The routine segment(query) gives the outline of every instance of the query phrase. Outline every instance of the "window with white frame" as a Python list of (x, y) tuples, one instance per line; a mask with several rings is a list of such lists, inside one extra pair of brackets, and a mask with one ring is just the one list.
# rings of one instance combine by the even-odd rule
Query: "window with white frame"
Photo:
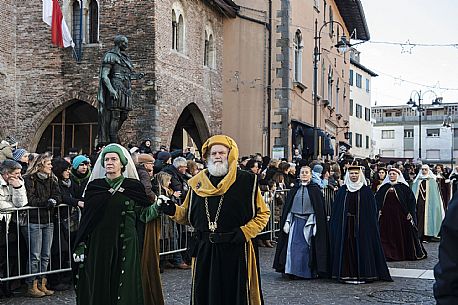
[(371, 113), (370, 108), (365, 107), (365, 121), (370, 121), (371, 117)]
[(370, 92), (370, 80), (366, 78), (366, 88), (365, 88), (368, 93)]
[(205, 31), (204, 52), (204, 66), (206, 66), (210, 68), (215, 68), (216, 66), (216, 53), (215, 48), (214, 35), (212, 29), (208, 25)]
[(432, 160), (439, 160), (440, 158), (440, 150), (438, 149), (432, 149), (430, 150), (426, 150), (426, 158)]
[(427, 138), (428, 137), (439, 137), (440, 135), (440, 128), (435, 128), (433, 129), (426, 129)]
[(303, 46), (302, 35), (300, 31), (301, 30), (297, 30), (295, 34), (294, 41), (294, 81), (298, 82), (302, 82), (302, 58)]
[(404, 132), (404, 138), (413, 138), (414, 134), (414, 130), (412, 129), (405, 129)]
[(382, 139), (394, 139), (395, 137), (395, 135), (394, 130), (382, 130)]
[(356, 104), (356, 117), (358, 118), (362, 118), (362, 106), (358, 104)]
[(351, 86), (353, 86), (353, 77), (354, 71), (350, 69), (349, 80), (350, 87)]
[(381, 156), (386, 157), (394, 157), (395, 155), (395, 151), (393, 150), (382, 150), (381, 152)]
[(172, 6), (172, 49), (179, 52), (184, 53), (185, 26), (185, 22), (183, 10), (181, 6), (177, 1)]
[(362, 88), (362, 75), (358, 73), (356, 73), (356, 85), (358, 88)]
[(414, 156), (414, 151), (412, 150), (404, 150), (404, 158), (413, 158)]
[(353, 113), (354, 103), (353, 99), (350, 99), (349, 106), (349, 116), (353, 116)]
[(362, 134), (356, 133), (356, 147), (362, 147)]

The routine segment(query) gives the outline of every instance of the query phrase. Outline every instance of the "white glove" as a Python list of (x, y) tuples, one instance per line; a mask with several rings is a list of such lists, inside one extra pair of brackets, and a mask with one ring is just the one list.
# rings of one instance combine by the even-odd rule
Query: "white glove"
[(84, 262), (84, 259), (85, 257), (84, 253), (80, 255), (78, 255), (75, 253), (73, 253), (73, 258), (74, 262), (78, 263), (80, 262)]
[(289, 234), (290, 228), (290, 222), (288, 221), (286, 221), (284, 227), (283, 226), (283, 231), (287, 234)]
[(160, 195), (157, 200), (157, 205), (160, 206), (161, 206), (162, 203), (172, 200), (170, 198), (164, 195)]

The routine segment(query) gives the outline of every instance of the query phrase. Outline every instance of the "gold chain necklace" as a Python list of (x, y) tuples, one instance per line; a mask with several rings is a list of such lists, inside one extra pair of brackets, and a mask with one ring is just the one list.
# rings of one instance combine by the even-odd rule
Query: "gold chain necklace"
[(420, 194), (424, 202), (425, 200), (426, 202), (426, 188), (423, 188), (421, 181), (420, 183)]
[(220, 199), (217, 211), (215, 216), (215, 220), (212, 222), (210, 218), (210, 215), (208, 205), (208, 197), (205, 197), (205, 204), (206, 214), (208, 222), (209, 230), (214, 233), (217, 228), (217, 221), (219, 217), (220, 212), (224, 197), (224, 194), (223, 194)]

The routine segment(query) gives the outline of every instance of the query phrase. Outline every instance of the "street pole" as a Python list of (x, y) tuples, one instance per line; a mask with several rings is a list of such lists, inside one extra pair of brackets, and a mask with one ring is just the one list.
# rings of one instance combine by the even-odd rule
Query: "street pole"
[(422, 151), (421, 142), (421, 118), (422, 114), (421, 101), (421, 92), (420, 90), (419, 99), (418, 111), (419, 113), (419, 160), (423, 159), (422, 158), (422, 154), (421, 149)]
[(316, 18), (315, 22), (315, 26), (314, 49), (314, 68), (313, 91), (313, 145), (313, 160), (316, 160), (318, 156), (318, 141), (317, 118), (317, 105), (318, 101), (317, 92), (317, 80), (318, 60), (319, 52), (318, 48), (318, 44), (320, 37), (318, 37), (318, 22)]

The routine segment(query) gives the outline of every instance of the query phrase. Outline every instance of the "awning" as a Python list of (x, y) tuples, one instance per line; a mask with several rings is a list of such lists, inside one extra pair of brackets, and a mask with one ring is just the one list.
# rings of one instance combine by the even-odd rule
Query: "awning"
[[(332, 140), (330, 135), (321, 129), (318, 129), (317, 132), (318, 134), (319, 152), (321, 156), (328, 155), (334, 155), (334, 148), (332, 144)], [(312, 155), (314, 150), (313, 135), (313, 128), (304, 126), (302, 126), (300, 135), (301, 133), (303, 136), (303, 142), (304, 146), (303, 151), (308, 154)]]

